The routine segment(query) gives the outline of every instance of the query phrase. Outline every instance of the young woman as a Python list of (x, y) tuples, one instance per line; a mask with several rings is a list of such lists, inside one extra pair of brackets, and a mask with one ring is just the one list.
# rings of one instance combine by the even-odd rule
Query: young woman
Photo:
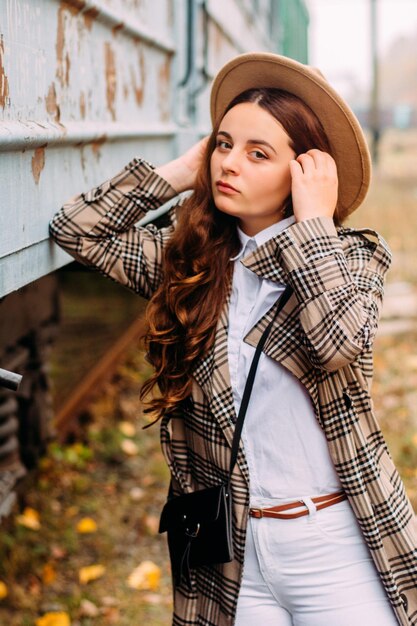
[[(370, 179), (369, 155), (361, 128), (347, 105), (316, 70), (268, 52), (237, 56), (222, 69), (214, 81), (211, 98), (213, 133), (182, 156), (156, 170), (142, 159), (134, 159), (113, 179), (67, 203), (51, 222), (51, 235), (73, 256), (149, 299), (147, 349), (155, 371), (141, 393), (156, 418), (161, 417), (161, 440), (176, 495), (220, 484), (227, 477), (234, 426), (255, 346), (272, 317), (286, 285), (292, 286), (292, 295), (275, 320), (259, 363), (232, 481), (234, 561), (192, 570), (191, 587), (182, 582), (174, 586), (174, 625), (251, 626), (258, 621), (264, 626), (329, 626), (417, 624), (417, 530), (413, 511), (373, 414), (369, 392), (372, 374), (372, 347), (381, 306), (384, 276), (391, 260), (386, 244), (375, 232), (342, 227), (343, 220), (363, 201)], [(189, 188), (193, 195), (177, 204), (170, 227), (134, 226), (145, 213)]]

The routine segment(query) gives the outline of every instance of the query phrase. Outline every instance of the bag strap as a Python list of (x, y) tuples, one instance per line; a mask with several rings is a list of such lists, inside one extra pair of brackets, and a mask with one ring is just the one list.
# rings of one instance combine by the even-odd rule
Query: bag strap
[(278, 306), (272, 319), (263, 333), (257, 345), (246, 382), (238, 415), (235, 427), (232, 445), (229, 474), (229, 482), (235, 465), (236, 464), (240, 439), (244, 421), (248, 406), (253, 386), (257, 367), (262, 350), (269, 335), (273, 324), (276, 318), (287, 302), (292, 294), (294, 290), (288, 285), (278, 300)]

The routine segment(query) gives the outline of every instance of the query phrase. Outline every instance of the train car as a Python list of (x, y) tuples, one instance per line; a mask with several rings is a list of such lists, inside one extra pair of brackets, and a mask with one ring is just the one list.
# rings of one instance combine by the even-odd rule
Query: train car
[(170, 160), (209, 130), (208, 94), (211, 80), (219, 67), (235, 54), (251, 50), (275, 51), (308, 62), (308, 10), (302, 0), (5, 0), (0, 5), (0, 368), (23, 374), (23, 380), (16, 395), (10, 390), (0, 390), (0, 516), (7, 514), (13, 501), (16, 481), (32, 466), (55, 430), (47, 375), (48, 355), (59, 323), (57, 270), (71, 259), (48, 239), (48, 221), (64, 200), (83, 189), (87, 189), (111, 176), (135, 155), (140, 155), (157, 164)]

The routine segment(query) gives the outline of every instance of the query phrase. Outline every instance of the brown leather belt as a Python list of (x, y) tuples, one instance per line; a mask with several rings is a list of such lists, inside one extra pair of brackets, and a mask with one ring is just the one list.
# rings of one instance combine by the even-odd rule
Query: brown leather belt
[[(251, 517), (258, 518), (267, 517), (283, 519), (292, 519), (307, 515), (309, 514), (309, 511), (305, 504), (301, 499), (296, 501), (281, 505), (263, 509), (259, 508), (249, 508), (249, 514)], [(320, 510), (342, 501), (346, 499), (346, 494), (342, 491), (334, 493), (310, 498), (317, 505), (315, 509)], [(304, 505), (304, 510), (293, 513), (283, 514), (284, 512)]]

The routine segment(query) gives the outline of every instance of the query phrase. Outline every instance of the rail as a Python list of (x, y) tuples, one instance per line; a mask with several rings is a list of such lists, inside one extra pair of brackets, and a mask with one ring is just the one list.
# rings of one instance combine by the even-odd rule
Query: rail
[(105, 353), (92, 369), (88, 372), (80, 384), (75, 387), (70, 396), (63, 404), (55, 415), (54, 421), (57, 432), (57, 436), (60, 441), (65, 441), (69, 435), (76, 433), (78, 426), (78, 419), (81, 413), (102, 388), (104, 383), (113, 375), (117, 367), (132, 346), (137, 344), (146, 331), (147, 326), (144, 317), (138, 317)]

